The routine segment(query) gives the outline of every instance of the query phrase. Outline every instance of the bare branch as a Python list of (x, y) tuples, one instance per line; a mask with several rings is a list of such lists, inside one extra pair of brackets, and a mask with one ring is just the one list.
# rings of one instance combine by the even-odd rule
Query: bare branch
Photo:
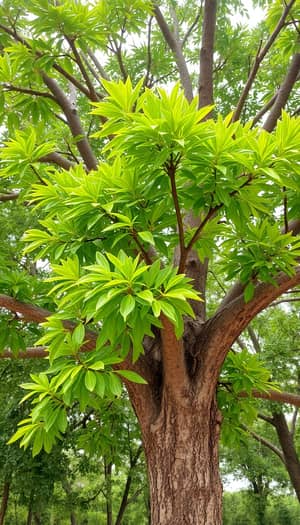
[(65, 35), (65, 37), (71, 48), (75, 58), (75, 60), (85, 81), (89, 91), (89, 97), (93, 102), (97, 102), (99, 99), (99, 97), (89, 76), (85, 68), (79, 53), (76, 47), (74, 39), (72, 39)]
[(285, 78), (279, 90), (277, 95), (276, 100), (268, 117), (262, 128), (268, 131), (272, 131), (276, 125), (277, 121), (280, 117), (282, 109), (284, 108), (287, 101), (295, 83), (298, 77), (300, 69), (300, 53), (298, 53), (293, 56), (289, 69)]
[(279, 34), (285, 24), (286, 19), (292, 7), (296, 0), (291, 0), (286, 6), (274, 30), (263, 48), (259, 50), (255, 58), (255, 60), (244, 88), (237, 105), (235, 112), (233, 116), (233, 122), (239, 119), (247, 98), (253, 83), (256, 77), (259, 68), (262, 61), (266, 55)]
[(18, 199), (19, 195), (20, 195), (19, 192), (12, 192), (10, 193), (6, 193), (0, 194), (0, 202), (5, 202)]
[(49, 356), (49, 354), (46, 348), (47, 347), (38, 346), (36, 347), (28, 347), (25, 351), (21, 351), (16, 355), (10, 350), (5, 350), (2, 352), (0, 352), (0, 359), (4, 358), (13, 359), (21, 359), (44, 358)]
[(56, 164), (66, 170), (68, 170), (76, 165), (75, 164), (57, 152), (53, 152), (44, 156), (39, 159), (39, 162), (48, 163), (52, 163)]
[(151, 38), (152, 22), (153, 18), (152, 15), (149, 19), (148, 23), (147, 32), (147, 60), (146, 73), (144, 81), (144, 86), (148, 86), (150, 75), (152, 63), (151, 44)]
[(248, 333), (251, 340), (256, 353), (260, 354), (261, 352), (261, 347), (259, 341), (255, 332), (251, 326), (250, 324), (247, 328)]
[(182, 86), (186, 97), (189, 102), (193, 99), (193, 92), (191, 80), (187, 67), (187, 66), (182, 50), (182, 46), (179, 40), (176, 39), (173, 33), (166, 22), (164, 17), (157, 4), (154, 3), (154, 13), (156, 20), (167, 43), (173, 53), (178, 69)]
[(66, 117), (73, 136), (77, 140), (76, 145), (85, 163), (88, 170), (97, 169), (97, 160), (92, 150), (88, 140), (84, 132), (78, 115), (76, 110), (70, 102), (55, 80), (44, 73), (42, 76), (45, 83), (56, 98), (56, 100), (62, 109)]
[(245, 425), (241, 425), (243, 429), (257, 441), (262, 444), (276, 454), (285, 465), (285, 461), (284, 456), (281, 450), (271, 442), (265, 438), (261, 436), (252, 430), (250, 429)]
[(166, 167), (166, 171), (169, 176), (171, 184), (171, 190), (175, 209), (177, 221), (178, 231), (179, 237), (180, 255), (179, 272), (183, 272), (181, 262), (184, 257), (185, 260), (184, 230), (182, 217), (179, 203), (175, 178), (176, 174), (176, 170), (179, 160), (175, 161), (172, 157), (170, 163)]
[(300, 407), (300, 395), (290, 393), (282, 391), (271, 390), (267, 392), (262, 392), (254, 389), (251, 393), (251, 397), (247, 392), (239, 392), (238, 396), (243, 398), (252, 397), (260, 399), (264, 399), (275, 402), (290, 404), (296, 407)]
[(4, 83), (2, 86), (5, 91), (8, 91), (17, 92), (39, 97), (48, 98), (56, 102), (55, 98), (52, 94), (48, 92), (44, 92), (32, 89), (29, 89), (13, 85), (13, 84)]
[[(214, 43), (216, 23), (217, 0), (205, 0), (204, 7), (204, 11), (202, 31), (202, 38), (200, 54), (200, 61), (199, 84), (198, 90), (199, 96), (199, 107), (202, 107), (213, 104), (213, 61)], [(209, 119), (209, 116), (205, 117)]]
[(275, 94), (265, 105), (257, 114), (253, 119), (252, 122), (252, 126), (250, 127), (254, 127), (256, 123), (260, 121), (261, 119), (274, 104), (278, 95), (278, 90)]
[(109, 81), (110, 79), (109, 77), (102, 66), (101, 65), (99, 61), (93, 52), (89, 49), (87, 51), (89, 57), (90, 57), (94, 64), (97, 68), (101, 77)]
[(189, 37), (197, 25), (200, 19), (202, 13), (203, 5), (203, 1), (201, 1), (201, 4), (197, 14), (194, 21), (188, 29), (182, 40), (182, 48), (184, 47)]

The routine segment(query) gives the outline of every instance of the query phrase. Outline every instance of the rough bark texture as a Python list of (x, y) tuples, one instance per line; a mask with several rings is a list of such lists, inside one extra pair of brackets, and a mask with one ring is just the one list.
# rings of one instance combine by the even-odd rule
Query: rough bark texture
[(292, 436), (289, 430), (285, 417), (283, 413), (273, 413), (273, 423), (275, 427), (277, 434), (283, 453), (286, 467), (292, 484), (294, 488), (296, 494), (300, 503), (300, 462), (296, 452)]
[(7, 509), (9, 496), (10, 485), (9, 481), (5, 481), (3, 485), (3, 489), (2, 496), (0, 511), (0, 525), (3, 525)]
[(148, 435), (144, 437), (144, 442), (148, 468), (151, 502), (151, 525), (158, 525), (221, 525), (221, 500), (222, 490), (218, 468), (218, 446), (220, 422), (220, 416), (216, 407), (215, 401), (211, 402), (204, 398), (196, 403), (190, 400), (188, 394), (182, 403), (165, 393), (162, 410), (158, 420), (150, 427)]

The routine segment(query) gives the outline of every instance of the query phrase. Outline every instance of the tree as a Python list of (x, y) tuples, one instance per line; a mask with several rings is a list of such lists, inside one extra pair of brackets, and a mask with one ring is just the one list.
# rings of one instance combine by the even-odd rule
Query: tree
[[(12, 441), (21, 438), (21, 446), (33, 441), (33, 454), (50, 449), (67, 428), (67, 408), (77, 402), (81, 411), (97, 402), (96, 397), (120, 395), (121, 377), (140, 423), (149, 476), (152, 525), (176, 523), (215, 525), (221, 524), (221, 488), (218, 465), (218, 443), (222, 418), (215, 397), (221, 367), (232, 345), (253, 318), (285, 292), (300, 283), (299, 252), (299, 119), (293, 88), (299, 77), (300, 55), (296, 49), (299, 36), (299, 3), (271, 2), (264, 21), (253, 30), (232, 26), (230, 10), (243, 10), (241, 2), (167, 2), (115, 0), (111, 2), (26, 2), (1, 2), (1, 70), (3, 117), (8, 133), (1, 152), (1, 170), (6, 186), (1, 198), (3, 205), (35, 207), (33, 226), (26, 234), (25, 271), (0, 297), (1, 308), (17, 314), (14, 323), (22, 322), (24, 335), (29, 337), (26, 323), (44, 323), (45, 333), (36, 349), (24, 348), (19, 357), (50, 356), (49, 372), (32, 376), (32, 381), (23, 385), (34, 398), (30, 419), (23, 422)], [(225, 292), (216, 309), (205, 316), (209, 295), (207, 272), (217, 263)], [(21, 344), (17, 326), (12, 326), (9, 343), (3, 335), (4, 357), (10, 357)], [(47, 297), (32, 282), (45, 282), (40, 268), (42, 259), (55, 286)], [(263, 396), (299, 404), (299, 397), (271, 391)], [(20, 254), (2, 266), (25, 266)], [(167, 91), (157, 86), (179, 80), (180, 84)], [(260, 394), (253, 381), (246, 395)], [(216, 108), (212, 107), (214, 82), (216, 86)], [(39, 264), (32, 267), (32, 252)], [(268, 389), (268, 379), (258, 386)], [(238, 82), (230, 82), (233, 70)], [(252, 48), (239, 45), (248, 40)]]

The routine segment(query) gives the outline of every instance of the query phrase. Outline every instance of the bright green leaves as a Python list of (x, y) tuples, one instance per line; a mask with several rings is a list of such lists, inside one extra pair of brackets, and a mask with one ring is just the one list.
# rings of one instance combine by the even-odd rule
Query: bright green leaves
[[(251, 425), (257, 416), (257, 404), (251, 396), (252, 390), (257, 390), (261, 392), (267, 392), (272, 389), (278, 389), (278, 385), (270, 380), (270, 372), (258, 356), (244, 350), (240, 352), (229, 352), (222, 371), (218, 393), (218, 403), (224, 417), (222, 428), (222, 439), (227, 446), (237, 445), (240, 441), (243, 432), (242, 428), (242, 424)], [(239, 396), (243, 393), (242, 397)]]
[(30, 392), (23, 397), (22, 402), (31, 397), (36, 396), (33, 402), (35, 405), (30, 415), (31, 417), (19, 422), (21, 426), (8, 443), (12, 443), (20, 439), (20, 446), (27, 448), (32, 442), (33, 446), (33, 456), (37, 455), (43, 447), (49, 453), (56, 440), (61, 438), (67, 427), (67, 419), (65, 407), (59, 397), (57, 397), (51, 383), (46, 374), (31, 375), (33, 383), (26, 383), (21, 386)]
[[(132, 347), (134, 361), (143, 351), (143, 340), (145, 335), (152, 335), (152, 325), (160, 326), (159, 316), (163, 312), (175, 326), (177, 337), (181, 336), (183, 331), (182, 315), (194, 316), (193, 311), (189, 304), (189, 299), (200, 300), (184, 275), (177, 275), (176, 268), (168, 267), (161, 269), (159, 260), (150, 266), (141, 263), (139, 257), (133, 258), (128, 256), (123, 252), (119, 252), (118, 257), (110, 253), (96, 255), (96, 264), (87, 266), (83, 275), (79, 279), (77, 269), (78, 261), (63, 261), (61, 265), (53, 267), (58, 275), (59, 282), (53, 289), (58, 295), (57, 301), (60, 310), (71, 318), (80, 312), (81, 318), (94, 323), (101, 323), (101, 329), (97, 341), (97, 348), (109, 346), (124, 357)], [(48, 331), (39, 344), (50, 344), (49, 348), (51, 360), (71, 352), (76, 353), (79, 347), (74, 342), (84, 343), (84, 327), (80, 324), (72, 334), (62, 328), (61, 322), (53, 317), (47, 323)], [(51, 280), (56, 281), (55, 276)]]
[(278, 272), (282, 271), (288, 275), (293, 275), (300, 253), (300, 241), (290, 233), (286, 234), (281, 233), (276, 224), (271, 224), (266, 220), (246, 225), (241, 232), (239, 242), (235, 233), (228, 237), (224, 244), (229, 245), (230, 255), (230, 260), (225, 261), (228, 279), (238, 276), (242, 283), (248, 284), (245, 293), (245, 300), (251, 300), (254, 290), (254, 286), (251, 281), (258, 280), (276, 284), (275, 277)]
[(147, 89), (138, 98), (141, 82), (133, 89), (128, 79), (124, 85), (110, 83), (106, 86), (110, 94), (107, 101), (95, 104), (96, 108), (93, 112), (109, 118), (108, 122), (104, 124), (101, 130), (96, 136), (105, 137), (112, 133), (117, 134), (106, 148), (112, 156), (126, 152), (131, 161), (141, 163), (142, 167), (161, 168), (172, 153), (187, 154), (198, 144), (197, 139), (210, 136), (209, 127), (203, 128), (200, 123), (211, 110), (210, 106), (197, 111), (197, 99), (189, 105), (178, 85), (176, 85), (169, 96), (164, 89), (159, 89), (157, 94)]
[(39, 160), (43, 157), (52, 152), (55, 148), (55, 144), (52, 142), (46, 142), (39, 145), (35, 130), (31, 128), (26, 131), (16, 131), (15, 138), (3, 143), (6, 145), (0, 151), (0, 159), (2, 162), (2, 167), (0, 171), (0, 176), (5, 177), (16, 177), (16, 185), (23, 187), (22, 183), (26, 175), (31, 182), (35, 175), (34, 169)]

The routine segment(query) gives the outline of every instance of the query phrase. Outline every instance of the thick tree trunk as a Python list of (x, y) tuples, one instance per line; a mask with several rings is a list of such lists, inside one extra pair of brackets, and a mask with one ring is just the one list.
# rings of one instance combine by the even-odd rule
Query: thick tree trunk
[(300, 463), (295, 447), (294, 443), (293, 438), (290, 432), (287, 424), (286, 419), (283, 413), (273, 413), (273, 421), (282, 450), (286, 466), (289, 476), (297, 497), (300, 503)]
[(10, 486), (10, 482), (9, 481), (5, 481), (3, 485), (3, 490), (1, 503), (0, 512), (0, 525), (3, 525), (4, 523), (5, 515), (7, 510), (9, 495)]
[(151, 525), (222, 525), (221, 512), (222, 489), (219, 476), (218, 457), (218, 448), (220, 421), (220, 416), (216, 407), (215, 401), (210, 405), (205, 402), (184, 405), (176, 400), (169, 399), (165, 403), (158, 419), (144, 439), (148, 469), (151, 501)]

